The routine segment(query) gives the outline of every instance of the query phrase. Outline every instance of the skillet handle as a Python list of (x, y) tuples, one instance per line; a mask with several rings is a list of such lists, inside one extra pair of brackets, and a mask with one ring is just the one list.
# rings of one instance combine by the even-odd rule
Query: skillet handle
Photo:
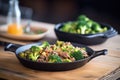
[(91, 58), (90, 59), (90, 60), (98, 56), (102, 55), (106, 55), (108, 52), (108, 50), (106, 49), (102, 49), (104, 50), (96, 51), (95, 52)]
[(6, 51), (8, 51), (15, 52), (17, 48), (18, 48), (23, 45), (13, 44), (11, 43), (7, 45), (4, 47), (5, 52)]
[(109, 38), (114, 36), (118, 34), (118, 32), (114, 29), (111, 30), (104, 34), (105, 39), (106, 38)]

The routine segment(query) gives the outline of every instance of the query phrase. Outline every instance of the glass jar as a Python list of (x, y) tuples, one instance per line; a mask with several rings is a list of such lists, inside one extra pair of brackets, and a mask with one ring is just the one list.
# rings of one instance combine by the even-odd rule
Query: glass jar
[(21, 25), (21, 14), (20, 9), (18, 4), (18, 0), (10, 0), (9, 3), (10, 7), (9, 8), (7, 20), (8, 26), (8, 31), (6, 31), (10, 34), (20, 35), (23, 34), (23, 29)]

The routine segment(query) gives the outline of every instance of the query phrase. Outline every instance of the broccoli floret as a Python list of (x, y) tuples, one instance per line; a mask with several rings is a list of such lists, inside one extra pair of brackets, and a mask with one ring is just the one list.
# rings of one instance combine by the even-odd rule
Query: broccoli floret
[(84, 56), (83, 56), (81, 51), (79, 50), (75, 50), (72, 54), (71, 52), (71, 56), (75, 58), (75, 60), (79, 60), (84, 58)]
[(33, 53), (37, 52), (41, 52), (40, 51), (44, 49), (42, 48), (45, 48), (50, 45), (49, 43), (45, 41), (46, 42), (41, 43), (43, 44), (39, 46), (32, 46), (30, 49)]
[(26, 58), (26, 56), (24, 52), (22, 52), (17, 55), (21, 56), (19, 57)]
[(90, 29), (92, 26), (93, 22), (94, 21), (90, 20), (86, 22), (86, 24)]
[(51, 54), (48, 58), (48, 62), (51, 63), (61, 63), (62, 61), (62, 60), (59, 56), (55, 54)]
[(61, 48), (63, 52), (68, 52), (66, 53), (70, 54), (70, 52), (74, 50), (74, 46), (70, 45), (68, 46), (62, 46)]
[(72, 22), (68, 22), (64, 24), (63, 27), (62, 26), (60, 30), (65, 32), (69, 32), (69, 30), (70, 30), (72, 26)]
[(83, 21), (88, 21), (90, 19), (88, 17), (84, 15), (80, 15), (79, 17), (78, 15), (78, 20)]
[(80, 34), (85, 34), (85, 31), (89, 28), (88, 25), (85, 24), (88, 22), (84, 21), (79, 21), (77, 26), (76, 29), (79, 30), (80, 30)]
[(63, 59), (63, 62), (73, 62), (69, 59)]
[(93, 31), (98, 32), (102, 32), (103, 31), (101, 27), (97, 22), (93, 22), (93, 23), (92, 27)]
[(41, 51), (39, 50), (41, 49), (37, 46), (32, 46), (30, 49), (33, 53)]
[(92, 30), (93, 29), (89, 28), (84, 32), (87, 34), (89, 34)]
[(28, 55), (28, 59), (33, 60), (31, 61), (36, 61), (40, 55), (36, 52), (35, 53), (31, 53)]
[(104, 27), (103, 30), (103, 32), (107, 31), (107, 27)]
[(63, 41), (58, 41), (56, 42), (56, 46), (62, 47), (61, 46), (65, 43)]
[(80, 25), (82, 24), (78, 25), (80, 32), (80, 34), (85, 34), (85, 31), (88, 29), (86, 25)]
[(32, 46), (30, 49), (31, 51), (27, 56), (27, 58), (33, 61), (36, 61), (40, 55), (40, 51), (43, 50), (43, 47), (36, 46)]
[(67, 46), (63, 46), (61, 47), (62, 51), (68, 51), (66, 47)]
[(80, 27), (81, 34), (85, 34), (85, 31), (88, 29), (86, 25)]
[(47, 48), (45, 47), (49, 46), (51, 45), (46, 41), (45, 41), (42, 43), (43, 44), (38, 47), (41, 48)]

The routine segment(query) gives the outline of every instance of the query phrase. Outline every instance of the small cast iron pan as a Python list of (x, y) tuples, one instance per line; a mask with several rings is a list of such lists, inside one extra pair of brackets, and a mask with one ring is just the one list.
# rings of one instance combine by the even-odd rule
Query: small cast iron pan
[(30, 48), (31, 46), (36, 45), (41, 45), (41, 42), (39, 43), (30, 44), (22, 46), (14, 44), (9, 44), (5, 47), (5, 51), (10, 51), (14, 52), (19, 61), (26, 67), (33, 69), (39, 70), (50, 71), (62, 71), (74, 69), (82, 66), (89, 62), (90, 60), (96, 57), (101, 55), (105, 55), (107, 54), (107, 50), (106, 49), (98, 51), (95, 51), (90, 48), (86, 46), (84, 46), (80, 44), (72, 43), (74, 46), (83, 47), (85, 47), (89, 56), (89, 57), (84, 59), (73, 62), (61, 63), (48, 63), (34, 62), (30, 60), (24, 59), (18, 56), (19, 53), (24, 51)]
[(56, 26), (54, 28), (55, 33), (58, 39), (64, 41), (68, 41), (82, 44), (87, 45), (95, 45), (100, 44), (104, 42), (108, 39), (112, 37), (117, 35), (118, 33), (112, 26), (104, 23), (100, 23), (100, 24), (103, 28), (104, 26), (108, 28), (109, 29), (105, 32), (93, 34), (77, 34), (71, 33), (60, 31), (60, 28), (64, 26), (62, 25), (65, 23), (58, 23), (60, 24), (56, 24)]

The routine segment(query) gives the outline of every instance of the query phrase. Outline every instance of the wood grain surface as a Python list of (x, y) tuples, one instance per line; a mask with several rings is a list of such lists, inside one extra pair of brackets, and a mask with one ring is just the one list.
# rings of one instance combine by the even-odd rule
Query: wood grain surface
[[(10, 52), (4, 51), (3, 46), (0, 47), (0, 77), (3, 78), (11, 80), (97, 80), (101, 79), (100, 80), (104, 79), (105, 80), (105, 76), (110, 75), (110, 73), (115, 72), (116, 68), (118, 71), (120, 67), (120, 35), (118, 35), (109, 39), (104, 43), (99, 45), (92, 46), (88, 46), (95, 50), (109, 49), (108, 50), (108, 54), (104, 56), (100, 56), (95, 58), (82, 67), (73, 70), (65, 71), (55, 72), (43, 71), (33, 70), (25, 67), (19, 62), (14, 53)], [(53, 31), (54, 27), (54, 25), (52, 24), (48, 24), (44, 23), (34, 22), (35, 25), (42, 25), (48, 28), (49, 28), (50, 32), (49, 33), (44, 39), (40, 40), (40, 41), (44, 40), (53, 41), (57, 39)], [(36, 42), (38, 41), (26, 41), (28, 42), (23, 41), (19, 41), (8, 39), (9, 38), (0, 37), (0, 41), (3, 41), (15, 43), (24, 45), (29, 43)], [(119, 77), (120, 75), (118, 72), (116, 78), (120, 78)], [(106, 80), (111, 80), (108, 78), (106, 78)], [(115, 78), (111, 78), (114, 80)]]

